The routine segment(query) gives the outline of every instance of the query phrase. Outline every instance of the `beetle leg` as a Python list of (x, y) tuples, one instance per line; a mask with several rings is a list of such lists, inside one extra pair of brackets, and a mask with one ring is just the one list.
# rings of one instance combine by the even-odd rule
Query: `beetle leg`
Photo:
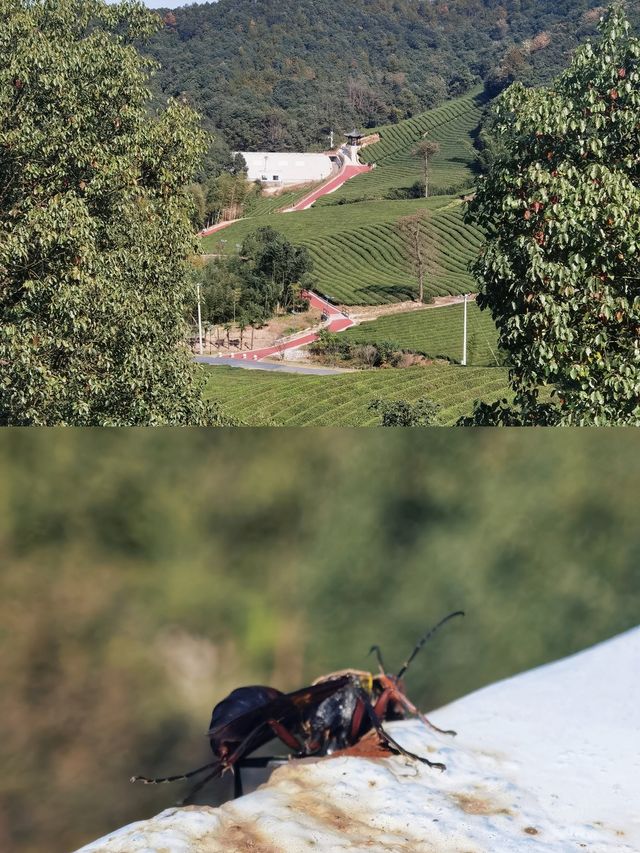
[[(351, 736), (354, 741), (357, 739), (365, 713), (365, 705), (359, 700), (356, 705), (352, 720), (351, 729)], [(383, 718), (388, 704), (392, 696), (392, 689), (387, 687), (378, 698), (373, 709), (378, 718)]]
[(295, 736), (281, 723), (278, 720), (270, 719), (267, 724), (278, 738), (287, 746), (297, 752), (303, 752), (303, 746)]
[(365, 708), (362, 702), (358, 699), (353, 715), (351, 725), (351, 738), (353, 741), (357, 740), (365, 713)]
[(439, 733), (454, 736), (458, 733), (453, 730), (443, 730), (436, 726), (421, 712), (416, 708), (404, 694), (397, 690), (395, 690), (393, 694), (393, 699), (401, 704), (411, 713), (415, 715), (426, 725)]
[(368, 697), (364, 691), (359, 691), (359, 698), (362, 703), (372, 725), (375, 729), (382, 740), (395, 751), (407, 757), (424, 763), (431, 767), (442, 770), (446, 770), (446, 765), (438, 762), (432, 762), (428, 759), (410, 752), (397, 743), (384, 729), (380, 720), (370, 702)]
[(181, 806), (187, 805), (192, 798), (212, 779), (220, 775), (220, 766), (216, 770), (206, 776), (201, 780), (192, 788), (190, 790), (187, 795), (176, 803), (176, 805)]
[(218, 759), (217, 761), (207, 764), (201, 767), (183, 774), (161, 778), (149, 778), (141, 776), (135, 776), (130, 779), (131, 782), (141, 782), (144, 784), (161, 784), (184, 780), (192, 777), (214, 766), (219, 767), (221, 762)]
[(377, 699), (374, 708), (375, 713), (379, 718), (383, 718), (390, 700), (396, 698), (392, 688), (386, 688)]
[(232, 769), (234, 777), (234, 799), (240, 798), (243, 794), (243, 790), (241, 776), (241, 769), (242, 763), (240, 760)]

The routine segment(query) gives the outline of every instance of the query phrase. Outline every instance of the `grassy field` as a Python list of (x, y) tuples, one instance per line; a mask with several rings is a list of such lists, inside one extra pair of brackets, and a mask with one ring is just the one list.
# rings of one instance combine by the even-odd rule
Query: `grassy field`
[(410, 269), (404, 239), (397, 230), (397, 219), (425, 208), (433, 213), (428, 228), (437, 263), (426, 287), (427, 295), (442, 295), (468, 292), (476, 289), (467, 269), (468, 262), (475, 256), (482, 238), (481, 231), (463, 223), (462, 204), (448, 197), (434, 197), (427, 200), (381, 201), (312, 209), (296, 213), (250, 217), (202, 240), (204, 252), (233, 253), (249, 233), (259, 227), (272, 226), (293, 242), (308, 246), (314, 262), (314, 271), (318, 279), (317, 290), (334, 300), (346, 304), (380, 304), (414, 298), (418, 283)]
[[(403, 349), (434, 357), (443, 357), (459, 363), (462, 356), (463, 305), (458, 304), (440, 308), (415, 311), (386, 316), (371, 322), (364, 323), (343, 333), (345, 338), (355, 343), (378, 343), (384, 341), (393, 342)], [(495, 366), (497, 353), (497, 334), (495, 326), (489, 313), (480, 311), (472, 300), (468, 305), (467, 326), (467, 364), (477, 366)]]
[(402, 399), (412, 401), (425, 396), (440, 405), (440, 422), (444, 425), (454, 425), (458, 418), (471, 413), (475, 399), (491, 401), (510, 395), (506, 370), (499, 368), (460, 367), (449, 365), (434, 365), (427, 367), (362, 371), (326, 376), (315, 376), (251, 370), (229, 367), (206, 367), (209, 375), (205, 395), (218, 401), (227, 413), (252, 426), (271, 424), (287, 426), (374, 426), (378, 421), (378, 415), (368, 410), (369, 403), (376, 398), (391, 400)]
[(364, 162), (377, 164), (373, 171), (353, 178), (337, 191), (319, 200), (318, 205), (334, 205), (345, 200), (385, 198), (392, 189), (411, 187), (416, 181), (424, 179), (423, 160), (412, 154), (412, 149), (424, 136), (442, 146), (440, 152), (432, 158), (429, 174), (430, 191), (434, 194), (451, 193), (470, 183), (474, 176), (472, 165), (476, 153), (472, 142), (479, 122), (483, 104), (480, 90), (476, 89), (464, 96), (450, 101), (441, 106), (394, 125), (387, 125), (370, 132), (379, 132), (381, 137), (379, 142), (361, 149), (360, 158)]

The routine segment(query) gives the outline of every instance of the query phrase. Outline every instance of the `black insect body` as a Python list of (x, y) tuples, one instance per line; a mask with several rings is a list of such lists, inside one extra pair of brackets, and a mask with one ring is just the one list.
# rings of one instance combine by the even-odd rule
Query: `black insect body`
[(208, 734), (215, 761), (187, 773), (160, 779), (133, 777), (132, 781), (154, 784), (183, 780), (209, 771), (189, 793), (183, 802), (187, 802), (210, 780), (230, 770), (235, 774), (235, 795), (242, 793), (240, 774), (241, 767), (265, 766), (272, 758), (250, 758), (251, 754), (275, 738), (287, 746), (295, 757), (325, 755), (352, 747), (370, 732), (375, 731), (384, 749), (442, 770), (446, 766), (410, 752), (397, 743), (383, 727), (382, 722), (401, 719), (410, 714), (417, 716), (428, 726), (441, 733), (451, 734), (435, 727), (406, 697), (401, 679), (414, 657), (433, 633), (448, 620), (463, 613), (459, 611), (450, 614), (422, 637), (397, 675), (385, 674), (379, 648), (371, 648), (377, 653), (380, 671), (377, 675), (357, 670), (346, 670), (321, 677), (311, 685), (290, 693), (284, 693), (272, 687), (256, 685), (237, 688), (214, 707)]

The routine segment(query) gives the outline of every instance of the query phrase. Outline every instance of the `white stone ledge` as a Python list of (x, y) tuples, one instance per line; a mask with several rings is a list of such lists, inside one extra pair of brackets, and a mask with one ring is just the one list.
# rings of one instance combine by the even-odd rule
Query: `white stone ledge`
[(431, 715), (435, 723), (458, 730), (456, 739), (436, 734), (415, 720), (389, 724), (389, 730), (407, 749), (447, 763), (444, 774), (398, 757), (379, 759), (341, 757), (293, 762), (275, 771), (267, 784), (251, 794), (218, 808), (194, 807), (168, 809), (152, 819), (132, 824), (82, 848), (82, 853), (295, 853), (322, 851), (429, 853), (635, 853), (640, 849), (640, 629), (636, 629), (585, 652), (500, 682), (463, 698)]

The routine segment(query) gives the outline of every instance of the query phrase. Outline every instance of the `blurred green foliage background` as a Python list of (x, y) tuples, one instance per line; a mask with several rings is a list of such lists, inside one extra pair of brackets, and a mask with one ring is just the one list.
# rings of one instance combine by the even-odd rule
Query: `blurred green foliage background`
[(496, 431), (388, 430), (308, 430), (6, 431), (0, 437), (0, 717), (2, 721), (0, 792), (0, 848), (34, 853), (68, 851), (129, 821), (148, 816), (172, 804), (185, 788), (129, 786), (130, 775), (181, 772), (207, 760), (206, 730), (212, 706), (235, 686), (260, 682), (291, 690), (326, 672), (346, 667), (375, 668), (367, 653), (373, 642), (381, 645), (390, 668), (396, 669), (425, 628), (453, 609), (464, 608), (468, 616), (447, 626), (417, 658), (407, 677), (408, 694), (428, 710), (497, 679), (575, 651), (637, 624), (640, 599), (640, 532), (637, 522), (639, 463), (637, 434), (629, 431)]

